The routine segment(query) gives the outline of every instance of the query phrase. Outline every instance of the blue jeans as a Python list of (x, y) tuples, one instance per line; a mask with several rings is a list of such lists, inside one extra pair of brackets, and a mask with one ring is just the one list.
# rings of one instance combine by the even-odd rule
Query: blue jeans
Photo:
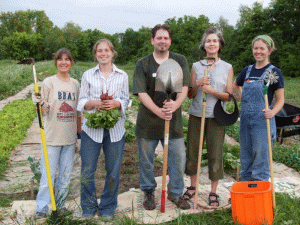
[[(241, 174), (243, 181), (260, 180), (269, 181), (270, 171), (269, 157), (268, 146), (268, 140), (267, 133), (266, 120), (263, 112), (249, 112), (241, 111), (240, 136), (240, 144), (241, 148), (240, 157), (242, 167)], [(271, 131), (271, 137), (273, 141), (276, 137), (276, 133), (275, 118), (270, 119)]]
[[(168, 162), (168, 172), (170, 179), (168, 186), (168, 193), (174, 198), (181, 196), (184, 188), (184, 179), (183, 179), (185, 167), (185, 162), (186, 156), (185, 151), (184, 138), (180, 138), (178, 139), (169, 139)], [(138, 138), (139, 162), (140, 184), (141, 190), (145, 192), (154, 191), (157, 185), (155, 180), (154, 173), (154, 162), (153, 164), (155, 150), (160, 140), (163, 145), (164, 140), (147, 139), (143, 138)]]
[[(82, 216), (86, 217), (89, 216), (93, 216), (98, 210), (100, 215), (112, 215), (115, 210), (117, 206), (117, 201), (120, 177), (120, 173), (121, 163), (123, 158), (125, 139), (125, 134), (120, 141), (116, 142), (111, 142), (109, 131), (105, 129), (104, 132), (103, 143), (98, 143), (94, 141), (82, 130), (81, 137), (81, 158), (82, 162), (81, 173), (82, 178), (81, 183), (81, 198)], [(106, 179), (103, 193), (100, 199), (100, 204), (98, 205), (97, 201), (95, 183), (95, 172), (97, 168), (97, 164), (100, 153), (101, 148), (102, 144), (105, 158)]]
[[(57, 208), (59, 209), (63, 208), (68, 192), (68, 186), (70, 182), (71, 173), (73, 168), (75, 152), (75, 144), (70, 145), (62, 146), (47, 146), (48, 157), (49, 161), (50, 170), (51, 174), (52, 184), (54, 184), (54, 182), (57, 166), (58, 168), (58, 174), (55, 185), (55, 195)], [(43, 151), (42, 150), (41, 165), (41, 177), (39, 189), (36, 200), (37, 205), (36, 212), (47, 213), (48, 211), (48, 205), (50, 202), (50, 196), (47, 176), (46, 171)]]

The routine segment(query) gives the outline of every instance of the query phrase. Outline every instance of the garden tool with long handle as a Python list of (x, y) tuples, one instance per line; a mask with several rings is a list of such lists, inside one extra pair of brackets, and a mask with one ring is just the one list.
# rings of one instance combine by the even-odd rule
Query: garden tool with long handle
[[(269, 156), (270, 170), (271, 179), (272, 187), (272, 194), (273, 210), (275, 210), (276, 206), (275, 195), (274, 176), (273, 167), (272, 148), (271, 136), (270, 119), (267, 118), (266, 121), (267, 127), (268, 145)], [(264, 79), (266, 82), (267, 83), (264, 89), (265, 111), (269, 109), (268, 92), (269, 85), (278, 82), (278, 75), (275, 73), (277, 72), (268, 71)]]
[[(170, 101), (170, 97), (171, 93), (178, 93), (182, 92), (183, 74), (181, 66), (173, 59), (169, 59), (161, 64), (158, 69), (156, 74), (155, 91), (167, 93), (167, 101)], [(170, 120), (165, 120), (164, 143), (163, 166), (162, 186), (161, 203), (161, 212), (163, 213), (165, 212), (166, 190), (166, 179), (168, 163), (168, 157), (169, 135)]]
[[(197, 207), (198, 192), (200, 172), (201, 170), (201, 164), (203, 147), (204, 135), (205, 120), (206, 104), (206, 93), (203, 92), (202, 95), (203, 100), (202, 105), (202, 115), (201, 120), (200, 135), (199, 148), (198, 163), (197, 167), (196, 184), (195, 194), (194, 201), (194, 209), (198, 208)], [(207, 58), (206, 63), (205, 63), (202, 61), (200, 61), (201, 65), (204, 66), (205, 66), (205, 72), (204, 77), (207, 77), (208, 75), (208, 67), (213, 65), (213, 64), (215, 60), (214, 58)], [(212, 63), (208, 63), (208, 60), (213, 60), (213, 62)]]
[[(52, 210), (54, 221), (58, 220), (57, 219), (57, 213), (56, 204), (55, 200), (53, 187), (52, 182), (48, 156), (46, 142), (45, 133), (44, 129), (42, 112), (41, 105), (42, 104), (38, 103), (36, 105), (39, 122), (40, 131), (42, 144), (43, 148), (43, 152), (46, 170), (50, 195), (51, 202), (52, 206)], [(29, 59), (24, 59), (17, 64), (32, 64), (33, 75), (34, 85), (34, 91), (37, 96), (40, 96), (39, 88), (37, 80), (36, 72), (35, 67), (35, 63), (33, 58), (27, 58)]]

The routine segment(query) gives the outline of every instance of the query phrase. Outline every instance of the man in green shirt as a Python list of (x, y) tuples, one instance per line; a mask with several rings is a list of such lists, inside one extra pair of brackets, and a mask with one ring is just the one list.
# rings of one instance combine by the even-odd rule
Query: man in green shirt
[[(187, 96), (188, 88), (190, 85), (190, 77), (188, 63), (185, 57), (179, 54), (169, 52), (169, 48), (171, 44), (171, 32), (168, 26), (164, 25), (156, 25), (152, 30), (152, 35), (151, 42), (154, 47), (154, 52), (141, 59), (137, 62), (134, 74), (134, 86), (133, 90), (134, 94), (138, 96), (141, 102), (138, 112), (136, 128), (136, 134), (138, 138), (139, 160), (140, 186), (141, 190), (145, 193), (145, 197), (143, 205), (146, 210), (153, 210), (156, 206), (154, 192), (157, 185), (155, 179), (153, 171), (154, 167), (153, 163), (154, 153), (159, 141), (164, 142), (164, 120), (170, 120), (170, 130), (168, 156), (168, 172), (170, 179), (168, 186), (168, 199), (175, 203), (178, 208), (185, 209), (189, 209), (190, 205), (182, 196), (184, 185), (183, 179), (185, 167), (185, 150), (181, 112), (181, 105)], [(156, 73), (159, 66), (170, 58), (178, 62), (182, 69), (183, 73), (183, 83), (182, 92), (177, 94), (173, 93), (169, 102), (166, 101), (166, 94), (161, 92), (155, 92), (155, 85)]]

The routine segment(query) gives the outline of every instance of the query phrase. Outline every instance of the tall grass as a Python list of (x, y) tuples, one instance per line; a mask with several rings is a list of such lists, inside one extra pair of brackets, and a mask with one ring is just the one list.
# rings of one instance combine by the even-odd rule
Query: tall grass
[(285, 77), (285, 96), (286, 102), (294, 105), (300, 107), (300, 77), (293, 78), (289, 77)]

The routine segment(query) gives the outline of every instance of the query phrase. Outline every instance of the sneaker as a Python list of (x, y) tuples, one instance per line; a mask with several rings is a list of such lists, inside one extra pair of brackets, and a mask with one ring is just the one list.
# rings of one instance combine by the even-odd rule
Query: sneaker
[(152, 192), (145, 192), (143, 205), (146, 210), (154, 210), (156, 207), (155, 198), (154, 191), (150, 191)]
[(47, 214), (45, 213), (40, 212), (36, 212), (35, 217), (36, 219), (40, 219), (48, 217), (47, 216)]
[(173, 198), (170, 194), (169, 196), (168, 194), (167, 199), (171, 201), (179, 208), (185, 210), (190, 209), (190, 204), (186, 201), (188, 200), (185, 200), (183, 196), (182, 196), (175, 198)]

